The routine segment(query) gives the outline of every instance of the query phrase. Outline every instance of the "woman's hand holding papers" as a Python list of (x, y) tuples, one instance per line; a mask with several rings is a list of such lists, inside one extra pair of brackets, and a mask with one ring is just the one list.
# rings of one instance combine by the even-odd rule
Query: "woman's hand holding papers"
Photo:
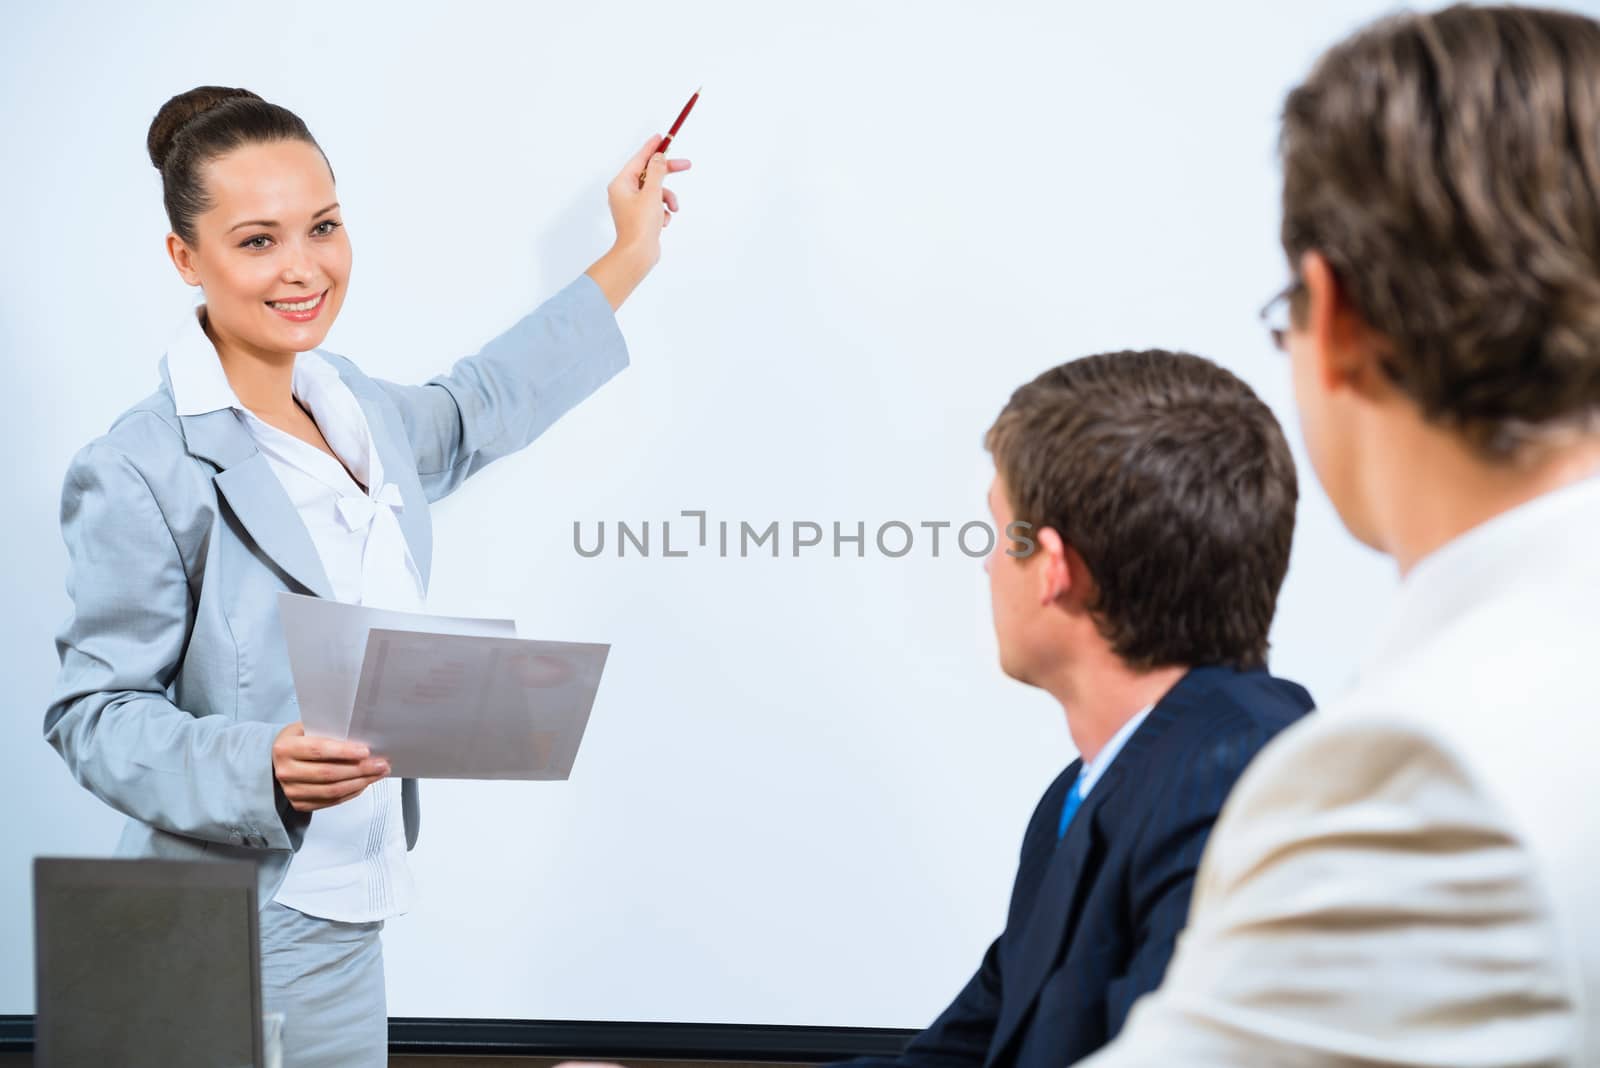
[(384, 778), (389, 772), (388, 762), (371, 754), (367, 746), (359, 742), (306, 735), (302, 721), (284, 727), (275, 740), (272, 753), (274, 775), (295, 811), (308, 812), (332, 806), (356, 797), (369, 785)]

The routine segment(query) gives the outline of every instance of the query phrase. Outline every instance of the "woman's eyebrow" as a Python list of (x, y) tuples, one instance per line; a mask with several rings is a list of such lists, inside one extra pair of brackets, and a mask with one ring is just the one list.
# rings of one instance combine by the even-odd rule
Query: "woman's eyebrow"
[[(279, 225), (276, 220), (250, 220), (238, 223), (231, 227), (228, 232), (247, 226), (275, 227)], [(337, 201), (313, 213), (313, 219), (336, 209), (339, 205)]]

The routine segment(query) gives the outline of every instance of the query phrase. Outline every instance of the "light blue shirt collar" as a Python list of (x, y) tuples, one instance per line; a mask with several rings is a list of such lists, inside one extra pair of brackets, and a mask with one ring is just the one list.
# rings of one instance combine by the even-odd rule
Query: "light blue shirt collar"
[(1153, 709), (1153, 705), (1145, 708), (1131, 717), (1111, 738), (1092, 761), (1085, 763), (1080, 770), (1077, 782), (1077, 788), (1080, 798), (1087, 798), (1094, 785), (1111, 765), (1128, 740)]

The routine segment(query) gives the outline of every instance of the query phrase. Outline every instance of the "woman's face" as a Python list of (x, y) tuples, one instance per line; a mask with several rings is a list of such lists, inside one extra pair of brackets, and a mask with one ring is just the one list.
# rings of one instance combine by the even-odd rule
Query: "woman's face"
[[(351, 267), (351, 248), (336, 199), (333, 177), (318, 148), (298, 140), (245, 145), (205, 165), (201, 176), (212, 207), (195, 220), (197, 242), (192, 248), (174, 234), (168, 237), (168, 250), (185, 281), (203, 289), (211, 329), (231, 343), (265, 354), (297, 353), (319, 347), (341, 306)], [(284, 307), (312, 302), (309, 308)]]

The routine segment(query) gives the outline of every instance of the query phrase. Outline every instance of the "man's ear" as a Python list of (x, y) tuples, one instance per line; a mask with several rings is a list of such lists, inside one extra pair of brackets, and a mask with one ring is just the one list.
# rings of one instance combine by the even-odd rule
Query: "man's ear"
[(1074, 591), (1074, 577), (1070, 557), (1076, 553), (1066, 544), (1057, 530), (1047, 526), (1039, 529), (1035, 535), (1038, 544), (1034, 564), (1037, 597), (1041, 607), (1052, 604)]
[(1316, 250), (1308, 250), (1300, 258), (1300, 275), (1306, 290), (1304, 331), (1315, 383), (1329, 393), (1348, 388), (1365, 395), (1372, 395), (1388, 386), (1379, 363), (1381, 337), (1365, 321), (1350, 299), (1350, 295), (1324, 256)]
[(194, 255), (187, 245), (174, 233), (169, 232), (166, 239), (166, 245), (169, 255), (183, 280), (190, 286), (198, 286), (202, 283), (194, 265)]

